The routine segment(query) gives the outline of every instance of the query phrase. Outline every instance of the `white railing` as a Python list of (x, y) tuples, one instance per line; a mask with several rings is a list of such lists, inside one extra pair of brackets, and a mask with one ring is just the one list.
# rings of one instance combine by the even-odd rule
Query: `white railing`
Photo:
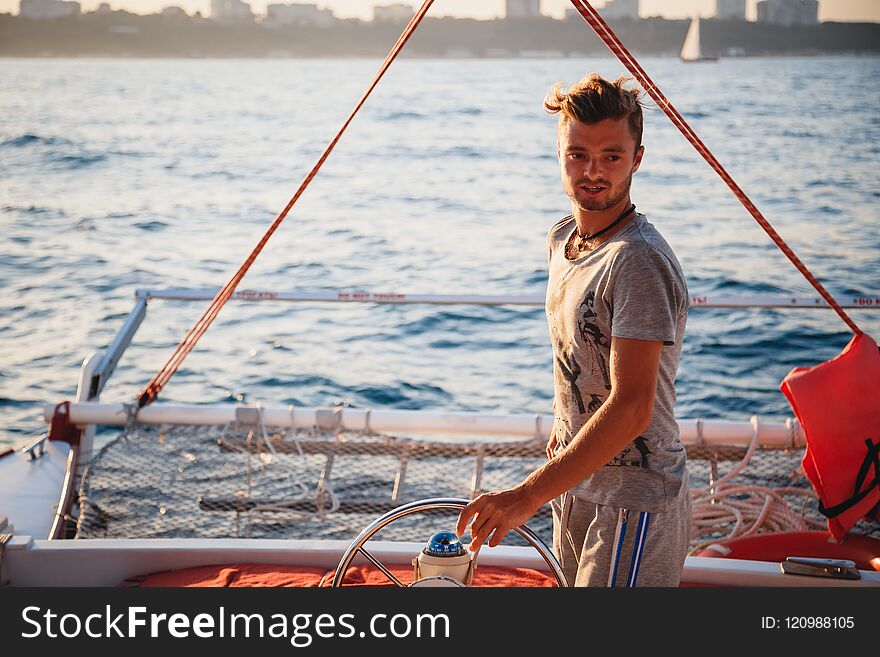
[[(520, 295), (409, 294), (402, 292), (345, 291), (341, 290), (313, 292), (295, 291), (239, 290), (232, 295), (232, 299), (242, 301), (329, 302), (342, 303), (473, 305), (508, 305), (543, 306), (545, 302), (544, 294)], [(757, 295), (735, 296), (694, 294), (690, 298), (691, 308), (794, 308), (831, 309), (821, 297), (802, 297), (775, 295)], [(157, 290), (138, 290), (135, 295), (139, 299), (156, 299), (190, 301), (211, 301), (219, 289), (166, 288)], [(880, 309), (880, 294), (870, 295), (838, 297), (838, 301), (843, 308), (854, 309)]]
[[(237, 422), (277, 428), (311, 429), (316, 428), (332, 431), (372, 432), (394, 434), (420, 433), (464, 436), (471, 441), (473, 436), (547, 440), (553, 425), (553, 416), (536, 414), (501, 414), (363, 409), (343, 407), (329, 408), (301, 407), (265, 407), (222, 405), (187, 405), (155, 403), (141, 409), (137, 415), (137, 422), (143, 424), (219, 425)], [(758, 446), (769, 448), (796, 448), (805, 446), (803, 434), (797, 421), (791, 418), (781, 422), (763, 422), (754, 417), (748, 421), (685, 419), (678, 420), (682, 442), (692, 445), (748, 446), (757, 433)], [(71, 403), (70, 420), (77, 425), (108, 425), (123, 426), (132, 419), (133, 406), (119, 403)], [(44, 418), (49, 422), (55, 406), (47, 403), (44, 407)]]

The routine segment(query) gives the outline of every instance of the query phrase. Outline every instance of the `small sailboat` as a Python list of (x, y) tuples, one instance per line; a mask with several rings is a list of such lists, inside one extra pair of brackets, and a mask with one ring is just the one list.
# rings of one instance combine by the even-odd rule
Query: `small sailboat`
[(704, 56), (701, 51), (700, 38), (700, 20), (698, 15), (693, 17), (680, 54), (680, 59), (685, 62), (718, 61), (717, 57)]

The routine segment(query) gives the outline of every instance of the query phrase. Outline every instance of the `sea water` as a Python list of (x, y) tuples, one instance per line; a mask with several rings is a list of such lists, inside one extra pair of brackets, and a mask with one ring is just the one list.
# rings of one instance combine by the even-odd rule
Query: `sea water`
[[(377, 60), (3, 60), (0, 68), (0, 445), (15, 445), (44, 430), (41, 406), (74, 396), (81, 362), (90, 352), (107, 346), (133, 306), (135, 289), (217, 288), (229, 279), (316, 160), (378, 67)], [(542, 111), (542, 98), (555, 81), (573, 82), (592, 70), (613, 78), (625, 72), (615, 59), (403, 60), (393, 66), (322, 170), (245, 278), (240, 289), (542, 295), (546, 284), (546, 231), (570, 209), (560, 185), (554, 120)], [(344, 305), (230, 302), (160, 396), (163, 402), (325, 405), (347, 403), (356, 407), (525, 413), (551, 413), (551, 351), (542, 307)], [(765, 215), (833, 294), (880, 297), (880, 88), (880, 57), (740, 59), (689, 66), (671, 58), (645, 58), (643, 66)], [(644, 162), (633, 182), (633, 200), (672, 245), (684, 267), (691, 295), (814, 295), (811, 289), (720, 180), (656, 107), (646, 113)], [(791, 367), (818, 363), (839, 353), (850, 336), (832, 310), (692, 309), (677, 382), (679, 418), (782, 418), (792, 414), (777, 385)], [(101, 396), (104, 401), (132, 401), (208, 304), (152, 300), (146, 320)], [(851, 315), (867, 331), (880, 338), (880, 310), (858, 310)]]

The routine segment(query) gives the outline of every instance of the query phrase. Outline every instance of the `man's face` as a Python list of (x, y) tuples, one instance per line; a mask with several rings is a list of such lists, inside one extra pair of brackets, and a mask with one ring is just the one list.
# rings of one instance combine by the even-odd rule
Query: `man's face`
[(576, 206), (585, 211), (599, 211), (611, 208), (627, 198), (633, 173), (638, 170), (644, 150), (643, 145), (636, 150), (635, 141), (626, 119), (606, 119), (591, 125), (569, 119), (560, 123), (559, 129), (558, 152), (564, 190)]

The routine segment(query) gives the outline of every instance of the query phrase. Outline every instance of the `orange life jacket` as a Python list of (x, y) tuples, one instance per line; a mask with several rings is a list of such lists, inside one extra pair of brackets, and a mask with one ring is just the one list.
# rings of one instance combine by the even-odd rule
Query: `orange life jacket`
[(782, 380), (781, 389), (790, 402), (806, 436), (807, 448), (802, 464), (805, 472), (820, 499), (819, 509), (828, 519), (829, 530), (836, 540), (841, 541), (849, 529), (880, 502), (880, 351), (875, 341), (865, 333), (853, 338), (840, 354), (831, 360), (809, 368), (796, 367)]

